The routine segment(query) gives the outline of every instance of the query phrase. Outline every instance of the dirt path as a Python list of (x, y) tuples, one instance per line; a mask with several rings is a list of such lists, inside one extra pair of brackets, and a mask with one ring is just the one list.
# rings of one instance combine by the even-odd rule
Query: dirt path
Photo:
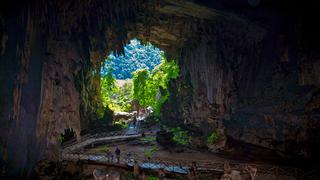
[[(91, 154), (95, 154), (106, 155), (105, 150), (108, 149), (113, 153), (117, 147), (121, 150), (121, 157), (125, 157), (128, 152), (132, 154), (131, 158), (136, 159), (139, 163), (144, 162), (153, 162), (170, 165), (173, 165), (177, 167), (190, 167), (193, 162), (195, 162), (197, 166), (198, 171), (202, 169), (202, 171), (206, 173), (211, 172), (218, 172), (223, 173), (224, 169), (224, 163), (227, 162), (229, 163), (231, 168), (235, 170), (239, 170), (244, 177), (249, 177), (249, 175), (245, 168), (248, 164), (252, 167), (256, 167), (259, 173), (258, 177), (260, 177), (256, 179), (265, 179), (271, 175), (273, 180), (276, 176), (281, 179), (288, 179), (300, 176), (301, 172), (294, 168), (278, 166), (273, 164), (268, 163), (249, 160), (237, 160), (227, 157), (208, 152), (202, 152), (185, 148), (183, 147), (184, 151), (171, 151), (160, 146), (156, 141), (154, 135), (148, 135), (147, 137), (143, 137), (138, 139), (127, 142), (121, 142), (103, 145), (91, 149), (87, 149), (85, 153)], [(146, 158), (151, 155), (150, 159)], [(151, 150), (154, 153), (150, 153)]]
[[(131, 153), (133, 158), (142, 160), (147, 158), (147, 152), (154, 150), (151, 156), (151, 160), (154, 159), (165, 161), (175, 162), (183, 164), (192, 164), (190, 163), (195, 162), (198, 164), (206, 163), (210, 162), (215, 163), (222, 163), (227, 161), (231, 163), (240, 163), (240, 161), (226, 158), (213, 153), (196, 151), (197, 150), (184, 149), (184, 151), (180, 152), (171, 151), (162, 147), (162, 146), (158, 145), (156, 141), (154, 136), (148, 136), (138, 140), (134, 140), (130, 142), (121, 142), (104, 145), (96, 147), (97, 148), (87, 149), (86, 153), (99, 154), (104, 154), (107, 147), (113, 153), (117, 147), (121, 150), (121, 154), (123, 155)], [(143, 140), (147, 138), (147, 141)], [(241, 163), (245, 163), (243, 160)], [(253, 163), (258, 163), (257, 161)]]

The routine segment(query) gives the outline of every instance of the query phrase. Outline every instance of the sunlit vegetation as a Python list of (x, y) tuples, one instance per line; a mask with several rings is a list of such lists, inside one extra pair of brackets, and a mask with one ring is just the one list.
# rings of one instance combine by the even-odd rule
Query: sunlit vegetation
[[(101, 82), (100, 80), (101, 89), (101, 93), (103, 100), (103, 104), (106, 108), (109, 105), (112, 105), (111, 101), (111, 97), (117, 92), (117, 88), (116, 81), (112, 76), (112, 70), (110, 67), (107, 71), (107, 73), (101, 76)], [(111, 108), (110, 106), (108, 107)]]
[[(101, 69), (101, 93), (104, 107), (108, 107), (114, 111), (129, 111), (131, 108), (131, 102), (135, 100), (140, 103), (138, 104), (145, 108), (152, 107), (156, 115), (159, 115), (161, 107), (170, 95), (168, 88), (169, 81), (178, 77), (179, 73), (178, 65), (173, 60), (169, 61), (165, 58), (164, 53), (149, 43), (146, 45), (142, 45), (138, 40), (134, 39), (129, 45), (125, 46), (125, 55), (117, 55), (111, 54), (104, 63)], [(126, 78), (133, 78), (129, 79), (124, 80)]]
[(160, 109), (163, 104), (169, 96), (168, 85), (169, 81), (178, 77), (179, 73), (179, 69), (177, 64), (173, 61), (167, 61), (164, 56), (162, 59), (162, 63), (155, 68), (150, 75), (146, 69), (135, 71), (133, 77), (133, 99), (136, 99), (142, 107), (145, 107), (152, 106), (156, 115), (160, 114)]
[(108, 106), (111, 110), (116, 111), (129, 111), (131, 107), (132, 95), (132, 84), (129, 80), (120, 86), (118, 84), (115, 78), (112, 77), (111, 73), (109, 73), (105, 76), (101, 77), (101, 93), (103, 101), (103, 105), (106, 107)]
[(107, 58), (110, 63), (103, 64), (105, 65), (100, 74), (106, 75), (111, 67), (113, 76), (117, 79), (132, 79), (132, 73), (137, 70), (142, 69), (146, 69), (150, 72), (158, 65), (161, 63), (161, 57), (163, 53), (162, 51), (154, 46), (150, 43), (143, 45), (138, 39), (132, 39), (130, 43), (124, 46), (124, 54), (120, 54), (112, 53)]

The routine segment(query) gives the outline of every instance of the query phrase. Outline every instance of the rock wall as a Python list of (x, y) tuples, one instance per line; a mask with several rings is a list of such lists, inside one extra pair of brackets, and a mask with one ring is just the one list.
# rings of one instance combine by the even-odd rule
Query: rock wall
[[(297, 157), (308, 158), (317, 156), (316, 144), (320, 141), (317, 131), (319, 127), (319, 115), (318, 98), (319, 90), (317, 70), (319, 61), (316, 42), (311, 40), (311, 35), (304, 35), (307, 30), (305, 21), (313, 16), (304, 17), (297, 14), (287, 17), (276, 11), (273, 15), (260, 13), (259, 16), (272, 20), (262, 25), (228, 14), (224, 14), (223, 18), (216, 18), (212, 21), (206, 20), (199, 23), (194, 22), (196, 29), (191, 37), (182, 48), (179, 63), (182, 70), (182, 77), (173, 84), (171, 88), (173, 93), (169, 101), (163, 109), (163, 119), (173, 126), (184, 125), (191, 131), (191, 143), (200, 147), (207, 146), (206, 139), (214, 129), (219, 129), (220, 139), (212, 150), (222, 149), (226, 150), (225, 143), (226, 139), (232, 139), (247, 143), (258, 145), (273, 150), (282, 157)], [(315, 40), (317, 35), (313, 33)]]
[[(23, 175), (35, 165), (36, 161), (34, 158), (39, 153), (35, 130), (39, 113), (39, 105), (41, 101), (40, 95), (41, 91), (42, 63), (43, 55), (45, 51), (45, 47), (42, 40), (43, 36), (40, 32), (40, 28), (35, 26), (35, 22), (29, 10), (22, 10), (20, 18), (14, 18), (2, 19), (1, 35), (2, 43), (1, 47), (2, 51), (0, 59), (1, 63), (1, 117), (0, 124), (1, 122), (0, 138), (1, 146), (0, 150), (1, 156), (1, 165), (5, 164), (11, 170), (10, 173)], [(26, 170), (23, 174), (19, 174), (24, 170)]]
[[(320, 140), (317, 130), (319, 126), (319, 61), (317, 50), (309, 51), (308, 41), (304, 41), (306, 31), (299, 29), (299, 21), (288, 22), (294, 29), (273, 28), (275, 24), (255, 22), (255, 18), (232, 14), (220, 7), (220, 10), (211, 9), (188, 1), (172, 0), (156, 1), (95, 0), (53, 1), (36, 0), (23, 3), (18, 5), (13, 2), (7, 5), (1, 4), (0, 21), (0, 94), (0, 129), (0, 143), (1, 165), (5, 165), (9, 175), (23, 176), (30, 173), (35, 163), (42, 158), (54, 158), (57, 154), (57, 136), (68, 128), (72, 128), (79, 137), (80, 131), (86, 129), (89, 121), (97, 118), (101, 107), (99, 80), (100, 62), (112, 51), (121, 52), (123, 44), (134, 37), (151, 42), (167, 52), (168, 57), (177, 60), (181, 70), (181, 77), (170, 83), (171, 95), (162, 110), (161, 120), (169, 126), (184, 126), (192, 135), (191, 144), (200, 147), (207, 146), (206, 139), (214, 129), (218, 129), (220, 136), (219, 142), (213, 146), (213, 150), (225, 148), (226, 139), (230, 138), (276, 150), (280, 154), (290, 151), (294, 146), (296, 150), (291, 154), (309, 157), (315, 152), (314, 145)], [(283, 17), (278, 14), (274, 17)], [(263, 13), (272, 12), (267, 10)]]
[[(110, 52), (108, 45), (118, 51), (126, 38), (121, 31), (126, 31), (126, 22), (133, 20), (135, 16), (133, 12), (137, 10), (138, 1), (132, 1), (128, 3), (124, 1), (99, 1), (89, 2), (80, 0), (71, 2), (55, 1), (44, 1), (38, 0), (18, 4), (14, 2), (7, 4), (1, 2), (0, 21), (0, 38), (1, 42), (0, 51), (1, 73), (0, 80), (1, 88), (0, 101), (1, 107), (0, 132), (1, 176), (5, 175), (9, 177), (24, 177), (30, 175), (36, 162), (45, 158), (57, 158), (59, 145), (58, 138), (65, 129), (72, 128), (76, 133), (78, 140), (80, 136), (80, 132), (87, 127), (88, 122), (96, 117), (101, 104), (99, 90), (99, 69), (101, 60)], [(116, 34), (115, 39), (108, 34), (112, 30), (112, 35)], [(118, 47), (112, 45), (118, 43)]]

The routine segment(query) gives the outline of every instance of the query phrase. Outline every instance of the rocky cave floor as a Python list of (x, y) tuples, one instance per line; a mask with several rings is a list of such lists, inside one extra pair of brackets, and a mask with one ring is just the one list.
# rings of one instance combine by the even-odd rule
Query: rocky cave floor
[[(264, 150), (255, 151), (256, 155), (249, 150), (247, 155), (239, 153), (237, 154), (214, 153), (204, 149), (195, 149), (187, 146), (175, 145), (176, 146), (159, 144), (156, 139), (158, 127), (153, 127), (150, 129), (143, 129), (145, 136), (133, 140), (127, 141), (98, 144), (88, 146), (76, 152), (80, 154), (86, 154), (109, 157), (108, 156), (106, 151), (107, 149), (114, 154), (117, 147), (121, 150), (122, 163), (129, 152), (131, 154), (130, 159), (136, 160), (140, 163), (145, 162), (156, 162), (166, 164), (172, 164), (190, 167), (194, 161), (198, 167), (210, 167), (217, 166), (217, 169), (223, 169), (226, 162), (232, 165), (230, 167), (239, 171), (242, 178), (245, 179), (251, 179), (249, 174), (245, 169), (244, 165), (249, 165), (257, 168), (257, 174), (254, 178), (263, 180), (268, 179), (279, 179), (283, 180), (290, 179), (301, 179), (302, 175), (310, 173), (308, 170), (302, 170), (296, 167), (288, 165), (288, 163), (281, 161), (274, 161), (277, 157), (273, 157), (262, 151)], [(125, 169), (116, 167), (93, 164), (87, 164), (80, 161), (78, 162), (73, 161), (51, 162), (44, 161), (39, 163), (35, 171), (37, 179), (53, 179), (57, 178), (66, 179), (94, 179), (92, 172), (96, 169), (109, 173), (121, 174), (124, 179), (128, 179), (132, 178), (133, 174), (132, 170)], [(222, 171), (199, 171), (198, 175), (198, 179), (220, 179), (224, 172)], [(165, 178), (168, 179), (187, 179), (187, 175), (171, 174)], [(149, 176), (157, 177), (157, 171), (147, 171)], [(293, 172), (297, 170), (299, 171), (299, 176)], [(265, 153), (265, 155), (260, 155), (260, 159), (258, 156), (259, 152), (261, 154)]]

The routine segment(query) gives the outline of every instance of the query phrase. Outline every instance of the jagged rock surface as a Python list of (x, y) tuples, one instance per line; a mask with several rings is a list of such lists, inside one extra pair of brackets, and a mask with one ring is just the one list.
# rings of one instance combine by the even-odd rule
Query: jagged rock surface
[(207, 146), (206, 141), (208, 135), (215, 129), (219, 129), (220, 134), (219, 147), (224, 144), (226, 137), (276, 150), (280, 153), (291, 151), (295, 147), (291, 155), (311, 156), (320, 137), (318, 132), (320, 99), (319, 92), (319, 59), (316, 53), (297, 48), (301, 40), (295, 37), (299, 32), (286, 30), (280, 32), (268, 25), (264, 26), (239, 16), (200, 6), (188, 1), (169, 0), (161, 1), (152, 1), (134, 0), (129, 2), (124, 0), (66, 1), (47, 1), (40, 0), (29, 4), (1, 6), (0, 21), (0, 78), (1, 92), (0, 147), (1, 161), (6, 162), (11, 174), (28, 175), (37, 161), (45, 157), (53, 157), (57, 153), (48, 151), (57, 148), (57, 136), (67, 128), (71, 128), (79, 135), (81, 130), (86, 129), (89, 121), (98, 118), (98, 111), (101, 107), (101, 98), (99, 94), (99, 69), (101, 61), (112, 51), (121, 52), (122, 45), (132, 38), (137, 37), (144, 41), (148, 41), (166, 51), (168, 56), (177, 60), (181, 70), (181, 76), (170, 84), (170, 98), (163, 107), (161, 117), (166, 124), (173, 126), (183, 126), (190, 131), (192, 144), (199, 147)]

